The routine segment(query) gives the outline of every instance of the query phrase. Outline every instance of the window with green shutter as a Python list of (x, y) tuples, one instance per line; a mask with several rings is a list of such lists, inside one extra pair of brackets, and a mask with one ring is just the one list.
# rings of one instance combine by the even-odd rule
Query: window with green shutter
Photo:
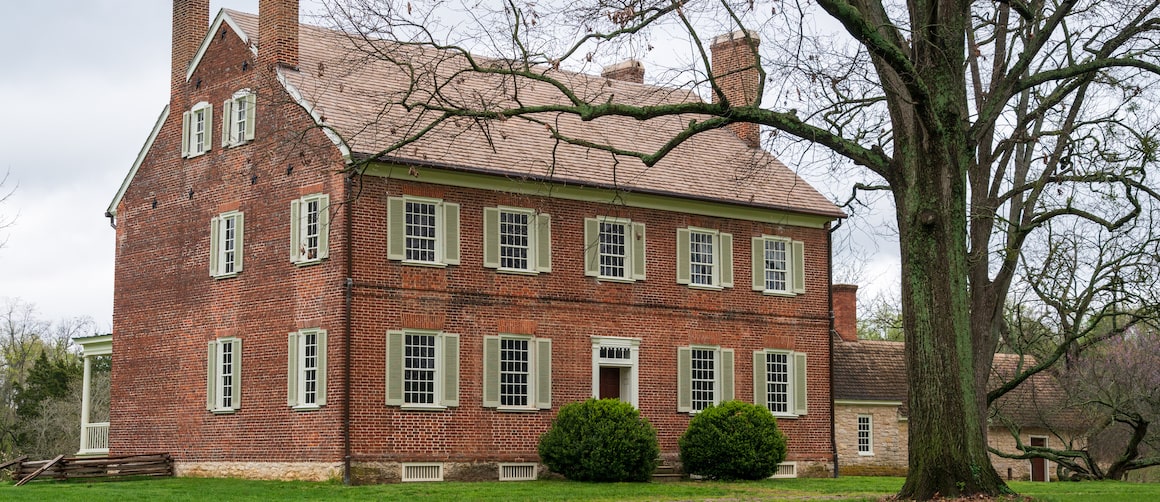
[(183, 113), (182, 148), (182, 157), (189, 158), (199, 156), (210, 150), (212, 145), (211, 139), (213, 115), (212, 105), (203, 101), (194, 105), (190, 110)]
[(732, 254), (732, 234), (722, 233), (716, 230), (690, 227), (677, 229), (676, 252), (676, 273), (677, 283), (687, 285), (693, 288), (710, 289), (719, 289), (733, 286)]
[(291, 201), (290, 211), (291, 215), (290, 230), (290, 254), (291, 262), (300, 265), (307, 265), (317, 263), (328, 257), (329, 218), (330, 214), (329, 198), (328, 194), (311, 194), (295, 200)]
[(327, 332), (321, 329), (311, 328), (288, 333), (288, 406), (298, 410), (311, 410), (326, 405), (327, 383), (326, 375), (327, 371)]
[(766, 294), (791, 296), (805, 293), (804, 256), (804, 242), (773, 236), (752, 237), (752, 264), (753, 290), (762, 292)]
[(211, 220), (210, 237), (210, 251), (209, 270), (212, 277), (219, 279), (233, 277), (243, 271), (244, 213), (237, 211), (230, 211), (219, 215)]
[(388, 247), (388, 259), (400, 261), (405, 264), (432, 266), (458, 265), (460, 260), (460, 238), (459, 205), (436, 199), (406, 196), (388, 198)]
[(242, 340), (235, 338), (222, 338), (209, 342), (207, 356), (207, 410), (217, 414), (224, 414), (233, 413), (241, 408), (241, 382)]
[(622, 218), (599, 217), (585, 219), (585, 275), (604, 280), (627, 282), (646, 280), (646, 247), (645, 224)]
[(677, 370), (677, 393), (678, 411), (693, 413), (700, 411), (711, 405), (734, 399), (734, 361), (732, 349), (725, 349), (715, 346), (678, 347)]
[(459, 382), (459, 335), (439, 331), (407, 329), (387, 332), (386, 345), (386, 404), (390, 406), (400, 406), (406, 409), (441, 409), (458, 406)]
[(248, 89), (244, 89), (237, 92), (229, 99), (223, 103), (223, 118), (221, 143), (223, 147), (239, 146), (254, 139), (254, 126), (256, 98), (253, 92)]
[(536, 213), (533, 209), (504, 207), (484, 208), (483, 217), (483, 258), (484, 266), (502, 272), (532, 274), (551, 271), (551, 216), (544, 213)]
[(483, 407), (514, 411), (551, 408), (551, 339), (517, 335), (484, 336), (483, 367)]
[(754, 404), (765, 406), (775, 415), (781, 417), (794, 417), (807, 414), (806, 375), (806, 353), (766, 349), (754, 352), (753, 367), (754, 389)]

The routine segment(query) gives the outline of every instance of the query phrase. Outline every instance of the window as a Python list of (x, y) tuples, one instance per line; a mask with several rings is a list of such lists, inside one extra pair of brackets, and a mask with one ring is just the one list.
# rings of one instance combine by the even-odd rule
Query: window
[(326, 404), (326, 331), (319, 329), (306, 329), (289, 333), (288, 388), (288, 405), (296, 409), (315, 409)]
[(411, 409), (441, 409), (458, 406), (459, 366), (459, 336), (454, 334), (428, 330), (389, 331), (386, 340), (386, 404)]
[(214, 413), (232, 413), (241, 408), (241, 340), (236, 338), (223, 338), (209, 342), (208, 346), (207, 379), (207, 409)]
[(634, 223), (626, 219), (601, 217), (585, 219), (585, 275), (607, 280), (632, 282), (645, 279), (645, 227), (643, 223)]
[(544, 213), (537, 213), (530, 209), (502, 207), (484, 209), (483, 255), (484, 267), (496, 269), (501, 272), (528, 273), (551, 272), (551, 216)]
[(211, 220), (210, 239), (210, 276), (217, 278), (226, 278), (235, 276), (242, 271), (243, 259), (244, 214), (236, 210), (219, 215)]
[(767, 407), (776, 417), (794, 417), (807, 414), (806, 387), (806, 353), (776, 350), (760, 350), (754, 352), (754, 403)]
[(243, 89), (234, 94), (232, 98), (227, 100), (223, 104), (222, 147), (228, 147), (242, 145), (254, 139), (255, 99), (255, 94), (248, 89)]
[(212, 105), (206, 102), (199, 102), (188, 111), (183, 113), (182, 146), (182, 157), (189, 158), (199, 156), (211, 149), (210, 131), (212, 130)]
[(695, 288), (715, 289), (733, 286), (732, 247), (732, 235), (714, 230), (691, 228), (677, 229), (676, 267), (677, 284), (685, 284)]
[(805, 293), (804, 258), (804, 243), (780, 237), (762, 236), (752, 238), (753, 289), (768, 294), (792, 296)]
[(459, 264), (459, 205), (435, 199), (412, 197), (391, 197), (388, 203), (388, 259), (401, 261), (406, 264), (436, 266), (455, 265)]
[(291, 241), (291, 262), (296, 264), (303, 265), (316, 263), (328, 257), (329, 211), (329, 196), (325, 194), (311, 194), (291, 202), (291, 223), (290, 227)]
[(872, 423), (872, 415), (857, 415), (857, 442), (859, 455), (869, 456), (873, 456)]
[(678, 373), (677, 384), (678, 411), (695, 413), (708, 407), (734, 398), (734, 358), (733, 350), (710, 346), (693, 346), (689, 347), (678, 347), (677, 369)]
[(638, 368), (640, 339), (630, 338), (592, 336), (593, 397), (598, 399), (613, 398), (638, 406)]
[(516, 335), (484, 336), (483, 357), (483, 406), (503, 410), (551, 409), (551, 339)]

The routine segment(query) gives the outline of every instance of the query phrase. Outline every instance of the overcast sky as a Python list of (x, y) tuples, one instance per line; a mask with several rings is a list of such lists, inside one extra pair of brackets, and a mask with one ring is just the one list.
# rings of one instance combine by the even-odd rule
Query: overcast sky
[[(0, 175), (9, 172), (4, 190), (15, 188), (15, 193), (0, 208), (0, 215), (16, 221), (0, 232), (0, 273), (0, 300), (13, 297), (36, 305), (42, 319), (52, 320), (89, 315), (103, 332), (111, 331), (114, 252), (114, 232), (104, 214), (167, 101), (171, 31), (171, 2), (166, 0), (41, 0), (37, 2), (6, 1), (0, 8)], [(898, 261), (893, 244), (886, 244), (883, 254), (871, 244), (861, 252), (873, 256), (858, 282), (891, 284)], [(257, 13), (257, 0), (211, 0), (211, 17), (223, 8)], [(874, 289), (863, 283), (863, 298)], [(310, 2), (303, 2), (303, 14), (310, 12)], [(866, 242), (874, 237), (868, 234), (856, 240)]]

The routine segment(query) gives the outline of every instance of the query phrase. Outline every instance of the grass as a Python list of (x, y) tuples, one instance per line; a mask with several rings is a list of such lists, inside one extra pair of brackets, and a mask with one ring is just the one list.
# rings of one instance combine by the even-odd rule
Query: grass
[[(904, 479), (889, 477), (844, 477), (837, 479), (788, 479), (745, 482), (618, 483), (614, 484), (579, 483), (566, 481), (442, 483), (419, 483), (349, 487), (333, 483), (258, 481), (230, 479), (178, 478), (99, 482), (90, 483), (38, 481), (22, 487), (0, 486), (0, 499), (7, 501), (110, 501), (121, 502), (165, 500), (170, 501), (206, 501), (397, 500), (451, 501), (493, 500), (498, 501), (542, 501), (584, 500), (601, 501), (641, 500), (657, 501), (724, 500), (732, 501), (821, 500), (875, 500), (896, 493)], [(1160, 484), (1143, 484), (1108, 481), (1079, 483), (1063, 482), (1046, 483), (1012, 482), (1011, 487), (1022, 495), (1045, 501), (1119, 501), (1160, 500)]]

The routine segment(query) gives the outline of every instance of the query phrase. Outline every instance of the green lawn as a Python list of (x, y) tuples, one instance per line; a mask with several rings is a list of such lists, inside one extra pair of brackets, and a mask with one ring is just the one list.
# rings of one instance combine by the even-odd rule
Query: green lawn
[[(561, 481), (446, 483), (420, 483), (348, 487), (331, 483), (256, 481), (229, 479), (176, 478), (88, 483), (39, 481), (22, 487), (0, 486), (0, 500), (11, 501), (158, 501), (337, 500), (418, 500), (441, 501), (502, 500), (520, 501), (583, 500), (612, 501), (626, 500), (675, 501), (704, 500), (875, 500), (893, 493), (902, 485), (902, 478), (876, 477), (845, 477), (838, 479), (791, 479), (754, 482), (696, 482), (629, 484), (596, 484)], [(1046, 501), (1119, 501), (1160, 500), (1160, 484), (1142, 484), (1115, 482), (1057, 483), (1013, 482), (1010, 486), (1023, 495)]]

